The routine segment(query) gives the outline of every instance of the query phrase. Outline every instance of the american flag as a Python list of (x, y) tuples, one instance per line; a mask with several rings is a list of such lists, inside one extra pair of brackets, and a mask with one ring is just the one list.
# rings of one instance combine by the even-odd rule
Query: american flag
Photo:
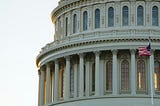
[(149, 44), (147, 47), (139, 47), (138, 50), (139, 56), (150, 56), (151, 54), (151, 50), (150, 52), (151, 48), (150, 43)]

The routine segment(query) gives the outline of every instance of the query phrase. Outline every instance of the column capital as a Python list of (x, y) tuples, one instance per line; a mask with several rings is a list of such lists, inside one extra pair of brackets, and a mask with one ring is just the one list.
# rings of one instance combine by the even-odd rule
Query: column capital
[(45, 71), (45, 65), (39, 67), (41, 68), (40, 69), (39, 68), (40, 72)]
[(112, 51), (111, 49), (112, 54), (113, 54), (117, 55), (118, 51), (117, 49), (113, 49)]
[(95, 55), (99, 56), (101, 52), (99, 51), (95, 51), (95, 53), (94, 51)]
[(46, 67), (50, 67), (50, 63), (46, 63), (46, 65), (45, 63)]
[(151, 54), (154, 54), (155, 50), (156, 49), (152, 49), (150, 50)]
[(55, 64), (58, 64), (59, 63), (58, 59), (56, 59), (54, 60)]
[(82, 58), (86, 55), (84, 53), (80, 53), (78, 54), (80, 58)]
[(65, 56), (66, 61), (70, 61), (71, 56)]
[(40, 77), (41, 73), (40, 69), (38, 69), (38, 70), (38, 74)]
[(130, 53), (133, 54), (135, 54), (136, 50), (134, 49), (130, 49)]

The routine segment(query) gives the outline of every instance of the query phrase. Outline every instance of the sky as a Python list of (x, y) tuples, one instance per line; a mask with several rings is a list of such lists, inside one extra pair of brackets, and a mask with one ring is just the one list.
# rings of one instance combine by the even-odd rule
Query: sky
[(40, 49), (48, 43), (52, 42), (54, 37), (53, 38), (54, 32), (54, 26), (51, 21), (51, 15), (50, 17), (51, 12), (58, 4), (58, 0), (0, 0), (0, 106), (38, 106), (38, 73), (35, 61), (36, 61), (36, 57), (39, 53)]

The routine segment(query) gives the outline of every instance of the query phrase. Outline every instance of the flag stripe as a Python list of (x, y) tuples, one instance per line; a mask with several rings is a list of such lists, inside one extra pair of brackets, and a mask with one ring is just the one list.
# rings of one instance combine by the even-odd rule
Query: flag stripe
[(150, 56), (151, 55), (150, 48), (151, 50), (150, 46), (150, 42), (149, 45), (146, 47), (139, 47), (138, 50), (139, 56)]

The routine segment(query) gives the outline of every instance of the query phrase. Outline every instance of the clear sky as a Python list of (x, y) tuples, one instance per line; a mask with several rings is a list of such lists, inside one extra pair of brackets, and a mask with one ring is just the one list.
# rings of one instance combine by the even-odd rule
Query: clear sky
[(37, 68), (35, 62), (36, 57), (43, 46), (48, 43), (53, 41), (54, 29), (50, 16), (51, 11), (57, 6), (58, 0), (0, 0), (0, 105), (3, 106), (37, 106), (38, 94), (38, 75)]

